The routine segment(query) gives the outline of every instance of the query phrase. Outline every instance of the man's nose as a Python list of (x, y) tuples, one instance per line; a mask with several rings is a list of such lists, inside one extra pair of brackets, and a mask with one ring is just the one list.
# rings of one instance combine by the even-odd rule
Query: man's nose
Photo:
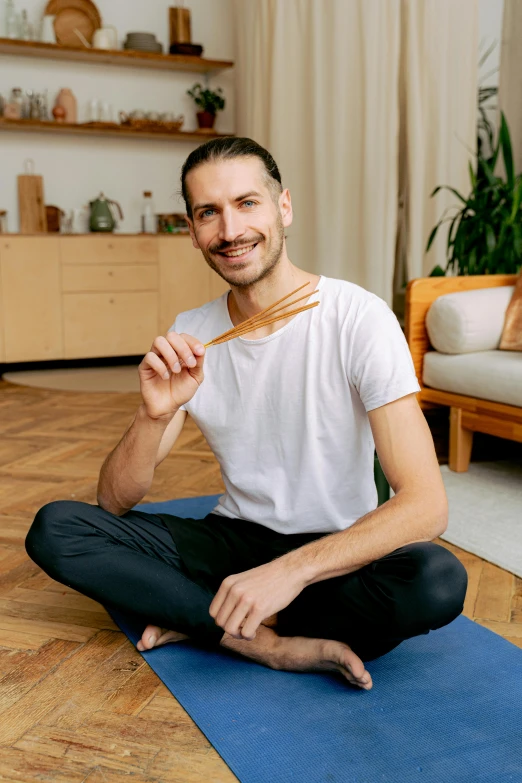
[(240, 237), (244, 232), (244, 228), (240, 216), (233, 210), (223, 210), (221, 216), (219, 237), (221, 241), (231, 243)]

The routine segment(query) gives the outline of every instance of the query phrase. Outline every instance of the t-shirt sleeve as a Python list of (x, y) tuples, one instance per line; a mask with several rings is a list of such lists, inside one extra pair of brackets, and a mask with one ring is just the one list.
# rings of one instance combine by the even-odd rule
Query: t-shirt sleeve
[(369, 304), (355, 326), (351, 342), (349, 368), (350, 380), (357, 390), (367, 412), (410, 394), (420, 391), (409, 347), (396, 316), (383, 300), (375, 299)]

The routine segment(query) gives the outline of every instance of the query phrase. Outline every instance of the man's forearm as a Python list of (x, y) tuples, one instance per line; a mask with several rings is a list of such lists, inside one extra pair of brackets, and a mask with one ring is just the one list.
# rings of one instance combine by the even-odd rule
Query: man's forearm
[(123, 514), (141, 500), (152, 484), (158, 450), (163, 435), (172, 417), (156, 419), (151, 418), (146, 414), (145, 405), (140, 405), (134, 420), (120, 442), (105, 460), (100, 472), (97, 495), (99, 505), (115, 514)]
[(290, 552), (282, 557), (289, 569), (302, 577), (305, 586), (313, 583), (353, 572), (403, 546), (419, 541), (431, 541), (447, 529), (447, 505), (444, 497), (428, 498), (398, 493), (383, 505), (361, 518), (346, 530), (331, 534)]

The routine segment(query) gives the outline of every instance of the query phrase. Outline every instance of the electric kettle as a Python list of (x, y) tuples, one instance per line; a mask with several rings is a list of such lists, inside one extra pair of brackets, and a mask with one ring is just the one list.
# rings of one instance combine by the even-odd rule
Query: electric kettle
[(119, 213), (119, 219), (123, 220), (123, 213), (121, 207), (118, 202), (106, 198), (102, 192), (99, 197), (89, 203), (90, 209), (90, 217), (89, 226), (91, 231), (96, 232), (112, 232), (116, 227), (118, 216), (115, 211), (115, 206)]

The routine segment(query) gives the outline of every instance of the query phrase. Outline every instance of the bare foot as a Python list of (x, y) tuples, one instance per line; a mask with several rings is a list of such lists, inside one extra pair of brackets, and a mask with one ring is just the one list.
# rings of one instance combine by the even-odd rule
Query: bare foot
[(294, 671), (338, 671), (353, 685), (366, 690), (372, 689), (372, 680), (361, 659), (345, 644), (337, 641), (302, 637), (280, 637), (270, 628), (260, 625), (254, 640), (239, 640), (226, 633), (220, 642), (222, 646), (274, 669)]
[(152, 625), (148, 625), (144, 631), (141, 638), (136, 645), (137, 649), (142, 652), (170, 642), (177, 642), (190, 637), (182, 633), (162, 628)]

